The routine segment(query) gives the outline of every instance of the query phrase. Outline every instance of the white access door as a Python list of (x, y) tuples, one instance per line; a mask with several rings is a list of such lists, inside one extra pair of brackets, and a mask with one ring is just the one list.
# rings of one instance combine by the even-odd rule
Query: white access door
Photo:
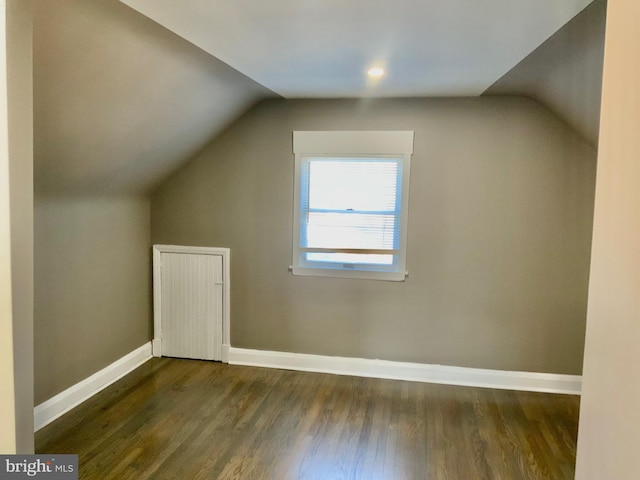
[(223, 255), (160, 252), (160, 299), (154, 303), (160, 308), (160, 338), (161, 352), (162, 356), (212, 360), (221, 360), (222, 354), (223, 294)]

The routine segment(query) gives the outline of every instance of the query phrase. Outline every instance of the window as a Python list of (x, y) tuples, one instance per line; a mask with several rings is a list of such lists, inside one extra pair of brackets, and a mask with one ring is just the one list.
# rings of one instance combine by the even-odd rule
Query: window
[(413, 149), (413, 132), (309, 132), (295, 131), (293, 135), (295, 159), (295, 179), (293, 261), (292, 270), (295, 275), (307, 275), (392, 280), (399, 281), (405, 279), (406, 235), (410, 159)]

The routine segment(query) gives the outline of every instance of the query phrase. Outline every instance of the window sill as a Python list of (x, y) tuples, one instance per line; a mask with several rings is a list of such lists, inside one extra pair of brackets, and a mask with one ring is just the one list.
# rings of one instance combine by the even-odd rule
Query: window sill
[(305, 276), (354, 279), (393, 281), (399, 282), (404, 281), (408, 275), (408, 272), (386, 272), (355, 270), (340, 270), (324, 268), (313, 268), (290, 266), (289, 269), (293, 275), (300, 276)]

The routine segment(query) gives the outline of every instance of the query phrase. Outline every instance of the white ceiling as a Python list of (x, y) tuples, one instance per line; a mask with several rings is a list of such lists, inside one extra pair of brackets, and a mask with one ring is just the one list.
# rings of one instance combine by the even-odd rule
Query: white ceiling
[[(120, 0), (271, 90), (285, 97), (434, 96), (460, 96), (480, 94), (589, 4), (591, 0), (234, 0)], [(372, 65), (383, 65), (389, 73), (377, 82), (367, 81), (365, 70)]]

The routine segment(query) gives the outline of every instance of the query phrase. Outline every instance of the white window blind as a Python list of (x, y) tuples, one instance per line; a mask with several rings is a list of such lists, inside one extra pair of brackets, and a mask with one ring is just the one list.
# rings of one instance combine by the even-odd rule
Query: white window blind
[[(309, 148), (326, 150), (324, 154), (296, 152), (296, 197), (295, 201), (293, 274), (339, 276), (404, 280), (409, 157), (406, 146), (400, 149), (394, 144), (389, 147), (380, 144), (380, 134), (391, 133), (391, 140), (406, 132), (294, 132), (294, 143), (297, 138), (295, 133), (313, 134), (313, 140), (320, 143)], [(348, 145), (345, 134), (351, 134), (357, 141), (352, 146)], [(295, 148), (302, 150), (310, 146), (299, 139)], [(332, 134), (337, 134), (341, 141), (337, 148), (332, 140)], [(374, 136), (378, 146), (373, 147), (365, 140)], [(413, 131), (409, 142), (412, 149)], [(353, 153), (362, 149), (362, 154)], [(390, 153), (379, 153), (387, 149)]]

